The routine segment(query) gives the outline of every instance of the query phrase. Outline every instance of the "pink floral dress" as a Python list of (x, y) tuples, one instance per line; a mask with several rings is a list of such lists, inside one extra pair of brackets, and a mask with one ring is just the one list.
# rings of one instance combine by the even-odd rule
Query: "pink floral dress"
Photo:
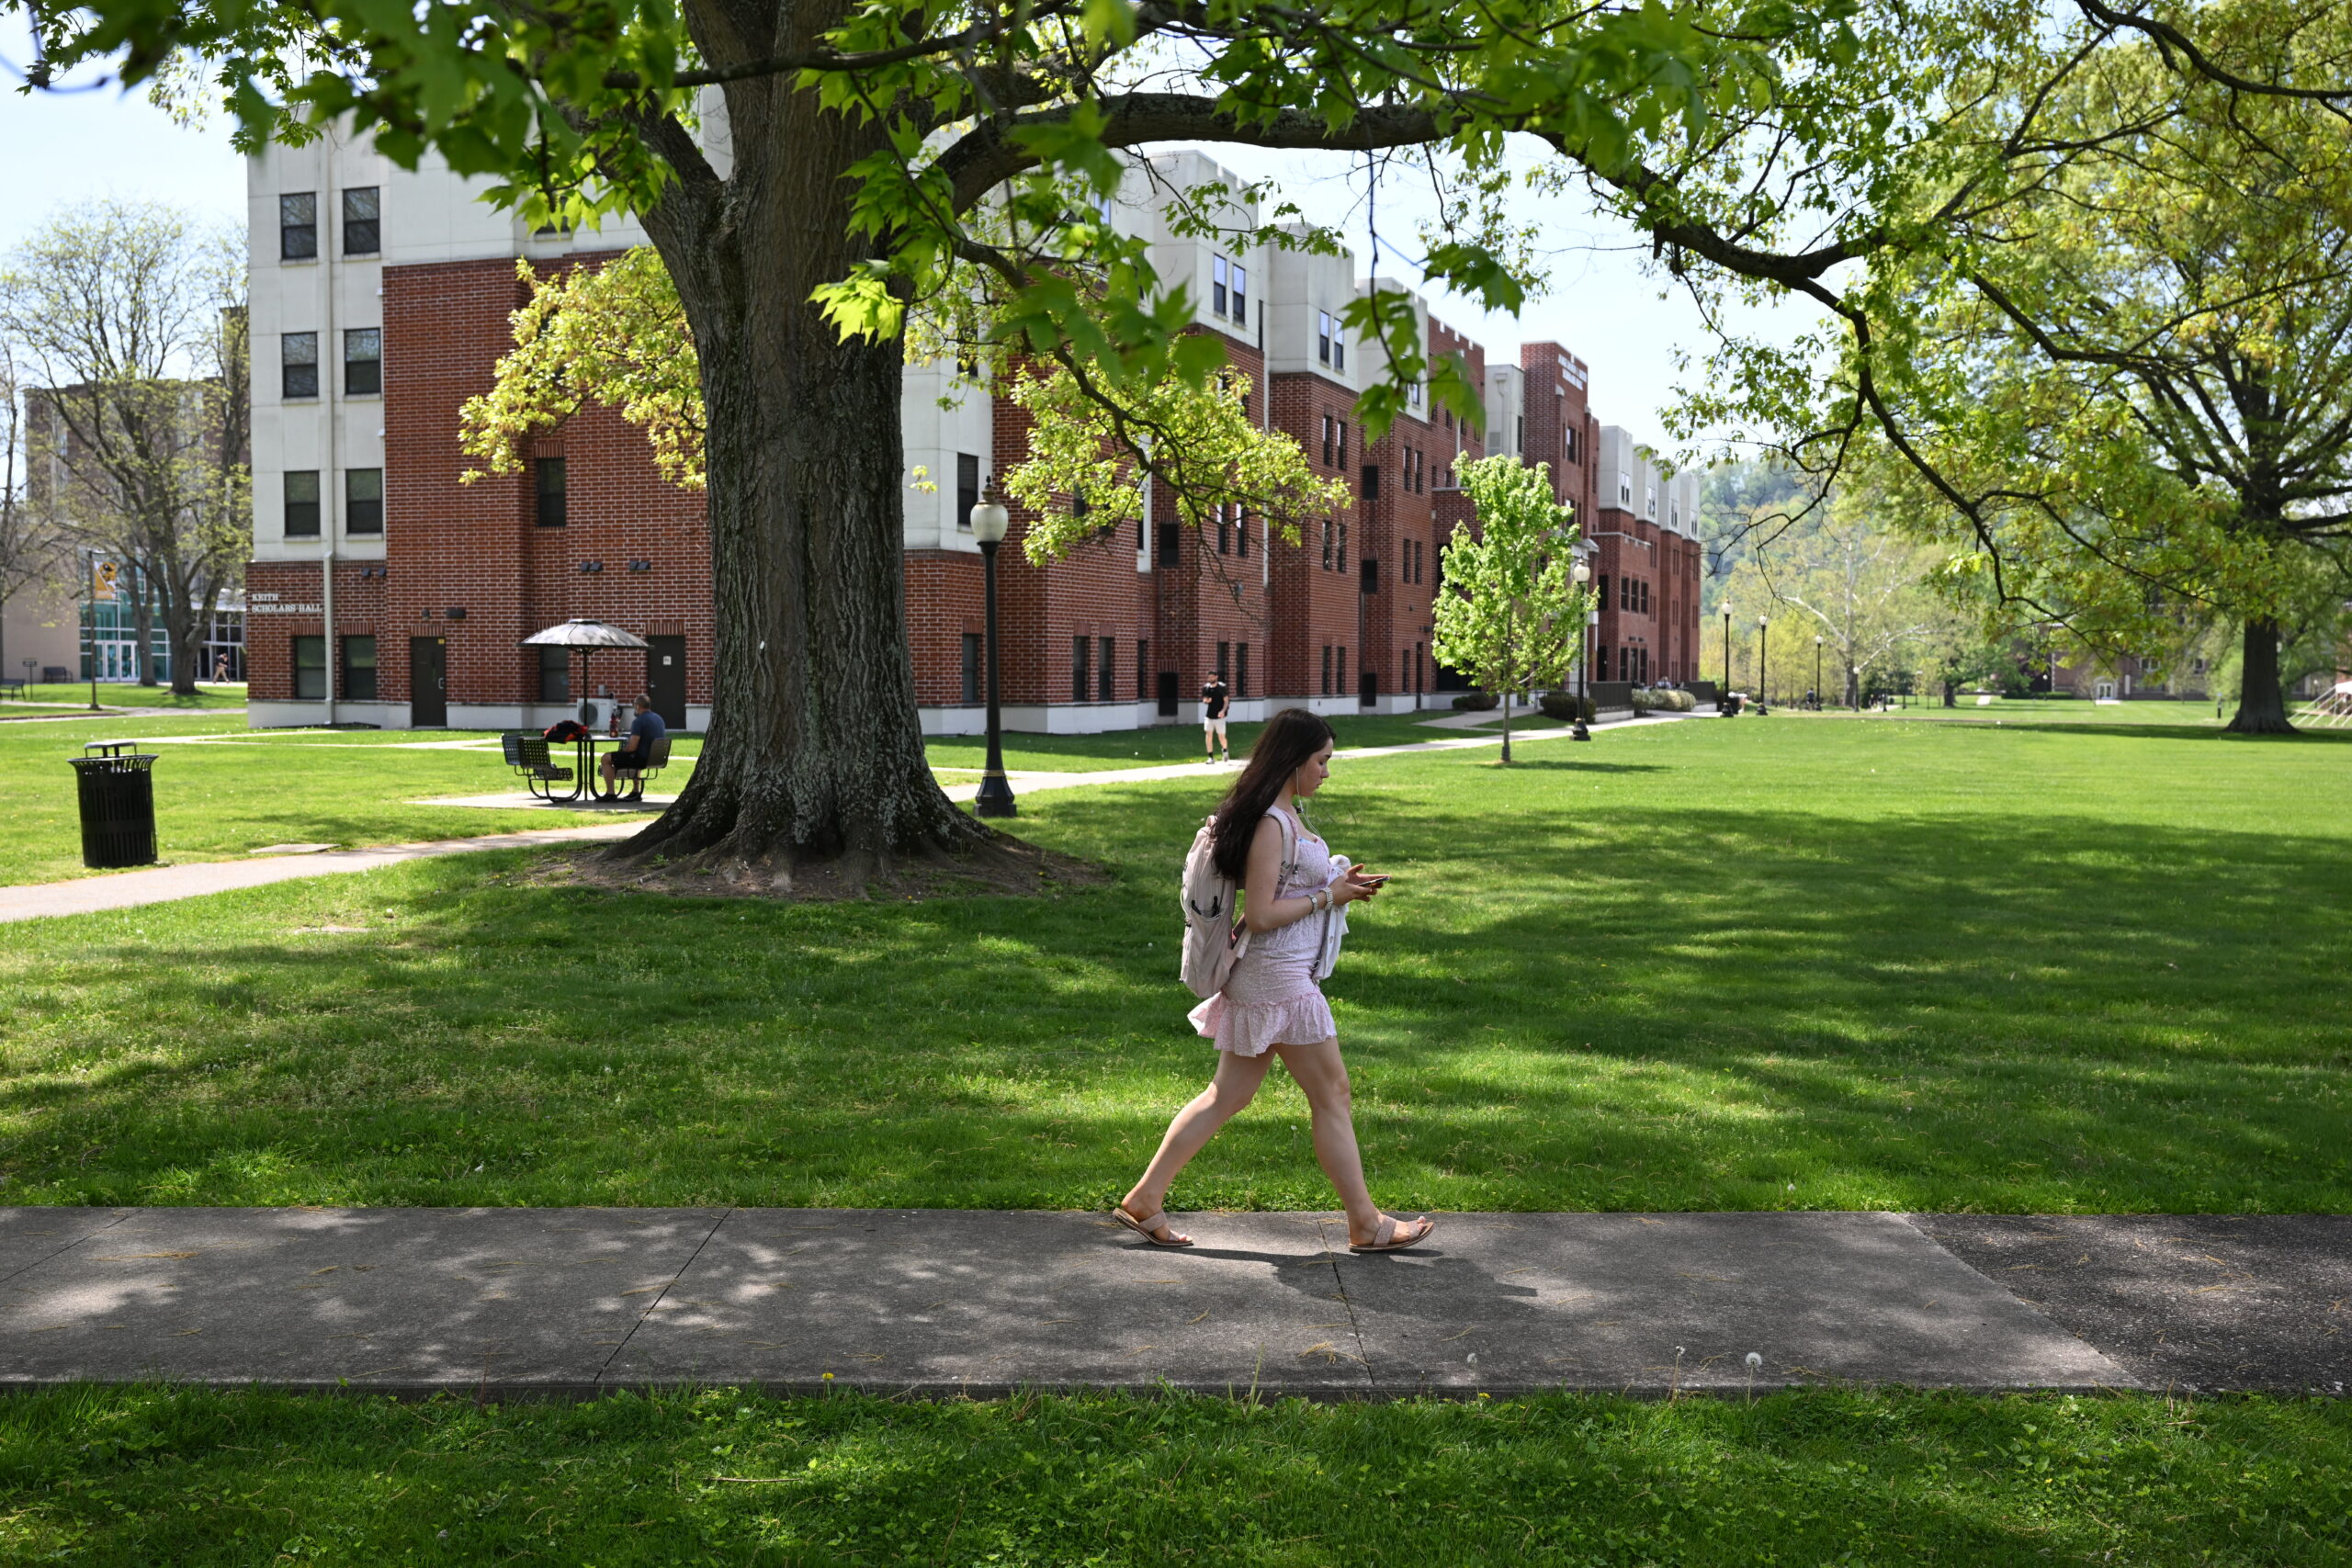
[[(1199, 1035), (1215, 1040), (1217, 1049), (1254, 1057), (1278, 1043), (1308, 1044), (1336, 1036), (1336, 1022), (1314, 976), (1326, 943), (1327, 919), (1318, 912), (1270, 931), (1254, 933), (1221, 992), (1198, 1005), (1188, 1016)], [(1294, 816), (1296, 856), (1282, 864), (1276, 897), (1297, 897), (1333, 884), (1340, 874), (1325, 842)]]

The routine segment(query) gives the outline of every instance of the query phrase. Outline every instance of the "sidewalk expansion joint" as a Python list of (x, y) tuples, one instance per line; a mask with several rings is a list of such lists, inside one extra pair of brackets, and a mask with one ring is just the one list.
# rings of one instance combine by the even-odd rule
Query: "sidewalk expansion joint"
[(670, 1293), (687, 1274), (718, 1231), (739, 1210), (730, 1204), (723, 1210), (693, 1251), (630, 1326), (600, 1367), (594, 1381), (594, 1386), (602, 1389), (615, 1361), (620, 1358), (639, 1329), (660, 1308)]

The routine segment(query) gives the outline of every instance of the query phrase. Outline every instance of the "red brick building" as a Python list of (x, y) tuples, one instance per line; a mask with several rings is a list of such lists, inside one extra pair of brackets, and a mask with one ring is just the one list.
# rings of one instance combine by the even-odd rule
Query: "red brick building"
[[(708, 551), (701, 496), (664, 483), (635, 427), (593, 405), (536, 445), (526, 474), (459, 482), (470, 464), (456, 446), (460, 405), (488, 387), (525, 291), (514, 267), (593, 265), (642, 238), (625, 225), (598, 237), (526, 232), (446, 173), (401, 174), (360, 147), (275, 148), (254, 164), (256, 558), (248, 571), (252, 722), (515, 728), (552, 723), (588, 694), (566, 657), (520, 646), (531, 632), (577, 615), (606, 621), (650, 639), (649, 654), (598, 654), (586, 683), (622, 695), (645, 688), (676, 726), (707, 723), (713, 649)], [(1254, 515), (1186, 529), (1157, 487), (1141, 520), (1107, 530), (1066, 560), (1035, 568), (1018, 548), (1030, 516), (1017, 510), (998, 567), (1005, 720), (1013, 730), (1094, 731), (1196, 718), (1199, 686), (1223, 674), (1241, 719), (1295, 704), (1324, 712), (1410, 710), (1447, 683), (1430, 656), (1439, 551), (1468, 511), (1455, 476), (1489, 449), (1550, 464), (1555, 489), (1596, 539), (1599, 572), (1624, 603), (1602, 613), (1596, 638), (1618, 666), (1654, 677), (1694, 675), (1698, 560), (1688, 503), (1589, 408), (1586, 367), (1555, 344), (1526, 344), (1516, 367), (1487, 367), (1484, 349), (1416, 305), (1431, 354), (1454, 355), (1488, 397), (1486, 433), (1408, 392), (1407, 413), (1375, 444), (1363, 442), (1355, 400), (1379, 371), (1339, 319), (1362, 290), (1404, 287), (1356, 279), (1348, 260), (1175, 233), (1140, 172), (1120, 211), (1149, 243), (1162, 279), (1189, 285), (1198, 331), (1218, 334), (1260, 419), (1298, 441), (1319, 473), (1347, 481), (1353, 501), (1283, 541)], [(925, 730), (969, 734), (982, 726), (981, 563), (967, 518), (984, 483), (1027, 455), (1026, 414), (944, 366), (910, 366), (905, 395), (908, 631)], [(1197, 189), (1225, 175), (1200, 153), (1175, 153), (1153, 165), (1157, 177)], [(1232, 232), (1254, 231), (1256, 213), (1236, 209)]]

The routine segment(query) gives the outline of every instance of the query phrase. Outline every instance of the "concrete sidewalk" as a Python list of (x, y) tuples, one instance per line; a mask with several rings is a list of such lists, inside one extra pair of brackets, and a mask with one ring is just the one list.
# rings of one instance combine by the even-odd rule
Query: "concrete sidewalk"
[(266, 855), (245, 861), (205, 862), (147, 868), (62, 883), (0, 887), (0, 923), (138, 907), (320, 875), (371, 870), (420, 859), (485, 851), (627, 838), (644, 826), (639, 819), (367, 849)]
[[(2149, 1217), (2048, 1220), (1860, 1213), (1451, 1214), (1421, 1249), (1354, 1257), (1335, 1215), (1256, 1213), (1184, 1215), (1196, 1247), (1149, 1249), (1099, 1213), (774, 1210), (0, 1209), (0, 1388), (152, 1379), (416, 1393), (448, 1389), (562, 1394), (693, 1383), (982, 1395), (1018, 1387), (1156, 1387), (1332, 1396), (1583, 1389), (1654, 1394), (1852, 1382), (1972, 1389), (2264, 1387), (2341, 1393), (2352, 1357), (2327, 1315), (2352, 1289), (2352, 1220)], [(2189, 1380), (2166, 1358), (2215, 1311), (2234, 1323), (2236, 1371)], [(2039, 1237), (2084, 1258), (2088, 1298), (2002, 1250)], [(2217, 1267), (2258, 1302), (2251, 1315), (2206, 1287)]]

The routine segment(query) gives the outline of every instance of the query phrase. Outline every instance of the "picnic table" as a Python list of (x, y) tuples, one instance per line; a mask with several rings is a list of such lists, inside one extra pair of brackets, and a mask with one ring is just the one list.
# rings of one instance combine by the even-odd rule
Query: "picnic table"
[[(669, 761), (670, 742), (666, 736), (655, 744), (643, 766), (617, 768), (611, 790), (603, 788), (596, 761), (596, 747), (618, 748), (626, 737), (589, 732), (571, 741), (551, 742), (543, 737), (512, 732), (502, 738), (505, 762), (524, 778), (531, 794), (552, 804), (571, 804), (588, 798), (608, 803), (641, 798), (646, 778), (662, 771)], [(564, 767), (554, 760), (557, 747), (569, 746), (574, 750), (575, 766)], [(571, 786), (562, 793), (556, 793), (559, 784)]]

